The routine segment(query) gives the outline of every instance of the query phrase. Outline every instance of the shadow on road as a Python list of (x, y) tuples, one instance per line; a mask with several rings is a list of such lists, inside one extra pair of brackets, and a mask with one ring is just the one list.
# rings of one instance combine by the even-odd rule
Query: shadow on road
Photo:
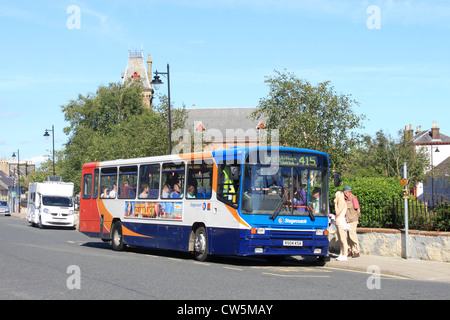
[[(259, 256), (245, 256), (247, 257), (224, 255), (215, 255), (208, 258), (207, 263), (222, 264), (238, 266), (276, 266), (319, 267), (317, 257), (295, 257), (265, 256), (267, 257)], [(141, 247), (127, 246), (125, 250), (127, 252), (132, 252), (137, 254), (152, 255), (163, 257), (186, 260), (194, 260), (193, 254), (186, 252), (182, 252), (163, 249)], [(81, 246), (99, 249), (113, 250), (109, 242), (87, 242), (81, 245)]]

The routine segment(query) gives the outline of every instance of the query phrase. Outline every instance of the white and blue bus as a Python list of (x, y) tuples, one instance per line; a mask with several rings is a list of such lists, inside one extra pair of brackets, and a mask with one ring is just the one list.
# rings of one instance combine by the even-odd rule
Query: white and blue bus
[(230, 149), (206, 152), (88, 163), (83, 166), (80, 206), (79, 231), (87, 235), (110, 241), (114, 250), (121, 250), (127, 245), (140, 246), (192, 252), (197, 260), (205, 260), (211, 255), (265, 256), (275, 258), (295, 255), (304, 256), (316, 256), (323, 262), (328, 253), (329, 242), (327, 235), (329, 203), (328, 195), (329, 169), (328, 155), (318, 151), (284, 147), (235, 147)]

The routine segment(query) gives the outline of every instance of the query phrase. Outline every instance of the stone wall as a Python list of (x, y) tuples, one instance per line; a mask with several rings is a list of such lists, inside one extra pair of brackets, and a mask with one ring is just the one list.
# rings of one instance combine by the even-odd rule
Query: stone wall
[[(405, 234), (404, 230), (390, 229), (358, 228), (357, 232), (362, 254), (377, 255), (395, 257), (405, 257)], [(434, 232), (409, 230), (409, 258), (416, 259), (436, 261), (446, 262), (450, 262), (450, 232)], [(337, 241), (337, 235), (336, 233), (329, 236), (330, 240), (330, 252), (339, 252), (339, 245)]]

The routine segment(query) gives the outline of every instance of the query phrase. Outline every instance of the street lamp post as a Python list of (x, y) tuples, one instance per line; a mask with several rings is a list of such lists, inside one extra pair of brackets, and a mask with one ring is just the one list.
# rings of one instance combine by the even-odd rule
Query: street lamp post
[(52, 125), (52, 129), (45, 129), (44, 137), (48, 137), (50, 136), (48, 132), (49, 131), (53, 132), (52, 133), (53, 143), (53, 176), (55, 176), (55, 151), (54, 134), (54, 125)]
[[(18, 177), (17, 182), (18, 180), (17, 184), (19, 193), (18, 198), (19, 199), (18, 204), (18, 211), (20, 214), (20, 202), (21, 194), (20, 177), (20, 157), (19, 148), (17, 151), (17, 166), (18, 174), (17, 172)], [(15, 158), (16, 156), (15, 152), (13, 152), (12, 158)]]
[(436, 152), (440, 152), (437, 146), (434, 152), (433, 151), (433, 146), (432, 144), (430, 149), (431, 157), (431, 172), (432, 176), (431, 183), (431, 204), (432, 208), (434, 205), (434, 200), (435, 202), (434, 195), (434, 168), (433, 153)]
[(151, 83), (155, 86), (155, 89), (158, 89), (159, 85), (164, 83), (160, 80), (159, 74), (163, 75), (167, 75), (168, 89), (168, 106), (169, 136), (169, 145), (170, 155), (172, 152), (171, 129), (171, 109), (170, 88), (170, 79), (169, 64), (167, 64), (167, 72), (159, 72), (156, 70), (154, 78)]

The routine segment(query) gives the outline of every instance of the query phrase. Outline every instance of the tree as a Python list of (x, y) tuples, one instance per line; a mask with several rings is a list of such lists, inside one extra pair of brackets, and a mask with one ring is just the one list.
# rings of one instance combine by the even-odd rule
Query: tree
[[(102, 161), (123, 158), (131, 158), (167, 154), (169, 149), (168, 143), (160, 143), (168, 140), (168, 127), (167, 114), (163, 111), (168, 108), (163, 103), (154, 110), (146, 108), (143, 103), (142, 94), (142, 84), (128, 84), (112, 83), (107, 86), (100, 86), (95, 94), (89, 93), (86, 97), (80, 94), (77, 100), (71, 100), (68, 104), (61, 107), (65, 118), (70, 124), (63, 130), (69, 137), (64, 149), (64, 157), (61, 167), (61, 174), (65, 180), (74, 182), (76, 193), (80, 190), (82, 165), (87, 162)], [(183, 120), (175, 122), (174, 127), (178, 126), (180, 122), (184, 122), (186, 115), (184, 108), (172, 110), (175, 118)]]
[[(46, 155), (48, 156), (47, 160), (43, 161), (35, 171), (27, 175), (24, 186), (28, 188), (29, 183), (36, 182), (42, 182), (46, 180), (47, 176), (53, 176), (53, 159), (52, 155)], [(60, 169), (62, 161), (64, 155), (62, 151), (55, 150), (55, 175), (57, 176), (61, 175), (61, 169)]]
[(334, 169), (338, 169), (345, 160), (350, 149), (360, 141), (360, 135), (353, 131), (362, 127), (362, 122), (366, 116), (356, 114), (352, 107), (360, 105), (357, 101), (351, 99), (349, 95), (337, 94), (329, 81), (319, 83), (316, 87), (307, 81), (296, 78), (294, 74), (290, 73), (275, 71), (275, 76), (268, 76), (265, 82), (270, 86), (269, 96), (261, 99), (257, 108), (252, 114), (253, 119), (266, 117), (265, 129), (279, 129), (279, 141), (280, 145), (318, 150), (329, 154), (331, 165)]
[(374, 137), (366, 136), (362, 144), (352, 149), (351, 154), (352, 162), (344, 166), (343, 170), (345, 174), (350, 177), (371, 177), (400, 178), (402, 175), (403, 162), (407, 163), (410, 186), (411, 188), (419, 181), (423, 181), (424, 177), (424, 173), (428, 166), (429, 162), (428, 157), (425, 151), (421, 149), (415, 150), (412, 142), (406, 139), (403, 131), (398, 131), (398, 139), (396, 140), (381, 130), (379, 130)]

